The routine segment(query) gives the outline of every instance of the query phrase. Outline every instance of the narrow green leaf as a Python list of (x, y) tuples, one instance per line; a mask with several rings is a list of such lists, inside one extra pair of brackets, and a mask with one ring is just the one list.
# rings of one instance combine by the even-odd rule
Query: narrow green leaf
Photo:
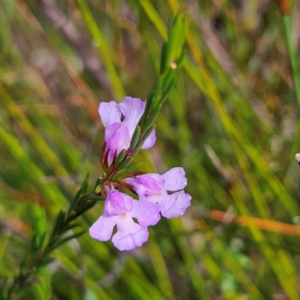
[(52, 237), (57, 233), (55, 232), (59, 231), (61, 225), (64, 221), (66, 215), (65, 214), (64, 210), (61, 210), (58, 215), (56, 219), (56, 220), (51, 236)]
[(77, 212), (76, 217), (80, 216), (81, 215), (86, 211), (94, 206), (97, 202), (93, 201), (89, 201), (87, 202), (81, 206)]
[(172, 68), (172, 65), (177, 59), (180, 55), (185, 39), (185, 37), (187, 25), (186, 17), (182, 14), (177, 14), (174, 19), (168, 34), (168, 41), (167, 45), (165, 62), (166, 63), (168, 68)]
[(86, 203), (82, 204), (78, 210), (77, 210), (75, 215), (69, 217), (68, 221), (70, 222), (77, 218), (78, 217), (86, 211), (94, 206), (97, 202), (95, 201), (87, 201)]
[(77, 233), (62, 239), (63, 240), (60, 240), (58, 244), (55, 246), (58, 247), (60, 246), (64, 243), (68, 242), (70, 240), (78, 237), (85, 233), (87, 231), (82, 231)]
[(165, 41), (164, 43), (161, 50), (160, 59), (160, 72), (161, 76), (165, 71), (167, 66), (166, 58), (167, 44)]
[[(170, 91), (170, 86), (174, 86), (173, 81), (174, 81), (176, 77), (175, 77), (178, 72), (178, 71), (182, 64), (185, 56), (185, 51), (182, 51), (180, 56), (174, 65), (172, 69), (171, 67), (165, 77), (164, 82), (164, 89), (161, 94), (161, 98), (163, 97), (162, 95), (165, 95), (167, 90)], [(160, 99), (159, 103), (161, 104), (163, 101)]]
[(141, 126), (138, 125), (135, 130), (132, 137), (130, 145), (130, 148), (128, 149), (133, 150), (137, 143), (140, 137), (141, 130)]
[(146, 105), (145, 110), (141, 119), (139, 123), (141, 126), (142, 127), (143, 127), (148, 116), (150, 109), (152, 106), (153, 99), (155, 95), (154, 91), (151, 91), (148, 95), (147, 99), (146, 100)]
[(37, 250), (41, 250), (42, 249), (47, 235), (45, 231), (41, 236), (40, 239), (39, 249)]
[(70, 230), (77, 227), (81, 225), (80, 223), (73, 223), (71, 224), (70, 224), (64, 227), (65, 228), (61, 231), (61, 235), (62, 234), (68, 231), (69, 230)]
[(47, 246), (47, 248), (51, 247), (56, 244), (58, 240), (59, 240), (61, 236), (60, 235), (56, 235), (52, 237)]
[(154, 130), (156, 126), (154, 125), (152, 125), (146, 132), (143, 137), (138, 143), (135, 149), (135, 151), (133, 157), (137, 154), (142, 147), (145, 141), (149, 136), (153, 130)]
[(112, 180), (115, 180), (127, 174), (129, 174), (136, 171), (137, 170), (144, 164), (142, 163), (138, 163), (133, 165), (128, 168), (122, 170), (114, 176)]
[(69, 216), (72, 211), (77, 204), (80, 200), (81, 197), (80, 197), (83, 191), (83, 187), (80, 187), (80, 188), (76, 194), (73, 201), (71, 202), (69, 207), (68, 210), (67, 215)]
[[(161, 110), (162, 105), (160, 105), (156, 107), (155, 111), (153, 111), (151, 115), (150, 115), (146, 121), (146, 123), (143, 129), (143, 132), (148, 132), (149, 128), (153, 125)], [(139, 142), (140, 144), (140, 141)]]
[(119, 171), (120, 170), (127, 167), (131, 162), (133, 159), (132, 157), (129, 157), (125, 159), (118, 167)]
[(181, 53), (177, 61), (176, 60), (177, 67), (177, 71), (182, 65), (185, 57), (186, 51), (185, 53), (185, 49), (182, 49)]
[(35, 251), (37, 251), (39, 247), (39, 242), (40, 244), (39, 239), (39, 235), (36, 233), (35, 233), (32, 238), (32, 242), (34, 250)]
[(57, 248), (57, 244), (52, 245), (51, 247), (47, 247), (43, 252), (43, 257), (47, 257), (53, 250)]
[(167, 98), (170, 93), (173, 89), (176, 84), (177, 81), (175, 77), (174, 79), (169, 85), (165, 91), (164, 91), (160, 100), (160, 104), (162, 105)]
[(88, 200), (99, 201), (105, 200), (106, 199), (102, 196), (98, 195), (96, 195), (95, 194), (90, 196), (86, 199)]
[(117, 166), (121, 163), (125, 156), (126, 152), (126, 151), (124, 148), (119, 154), (116, 159), (115, 165)]
[(163, 88), (164, 80), (164, 76), (160, 76), (158, 80), (157, 84), (155, 88), (153, 97), (151, 105), (152, 110), (155, 111), (157, 108), (157, 106), (160, 94)]
[(53, 257), (46, 257), (42, 259), (43, 260), (38, 261), (37, 267), (41, 268), (42, 267), (47, 265), (54, 261), (56, 259)]
[(97, 187), (98, 186), (102, 183), (102, 182), (101, 178), (97, 178), (96, 183), (94, 189), (94, 191)]
[(89, 181), (89, 174), (87, 174), (82, 184), (82, 192), (83, 194), (87, 193)]

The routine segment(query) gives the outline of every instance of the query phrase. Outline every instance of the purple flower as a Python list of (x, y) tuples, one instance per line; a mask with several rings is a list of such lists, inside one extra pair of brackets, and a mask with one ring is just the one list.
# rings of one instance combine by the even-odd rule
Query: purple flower
[[(100, 117), (106, 129), (105, 132), (106, 149), (110, 151), (108, 159), (110, 165), (111, 164), (115, 150), (119, 154), (123, 149), (127, 150), (130, 146), (131, 139), (139, 121), (144, 112), (145, 108), (145, 102), (141, 101), (139, 98), (125, 97), (124, 101), (118, 105), (115, 101), (107, 102), (102, 102), (99, 107), (99, 111)], [(149, 137), (145, 141), (142, 149), (146, 149), (150, 148), (154, 145), (156, 138), (155, 134), (155, 130), (153, 130)]]
[(183, 190), (187, 183), (187, 178), (186, 180), (184, 169), (180, 167), (177, 167), (170, 170), (163, 175), (155, 174), (147, 174), (139, 176), (135, 178), (126, 178), (125, 181), (133, 186), (134, 190), (138, 194), (141, 201), (144, 202), (148, 202), (157, 203), (160, 207), (162, 215), (167, 218), (171, 218), (180, 216), (184, 214), (187, 207), (191, 205), (191, 196), (183, 191)]
[[(120, 250), (131, 250), (138, 246), (141, 246), (148, 238), (149, 233), (148, 232), (147, 226), (154, 225), (160, 220), (159, 206), (153, 203), (144, 201), (138, 201), (125, 194), (119, 192), (113, 189), (112, 190), (108, 189), (104, 207), (104, 211), (102, 215), (91, 227), (89, 231), (91, 237), (105, 242), (111, 238), (115, 225), (117, 225), (117, 232), (113, 235), (112, 240), (114, 246)], [(137, 219), (138, 223), (134, 222), (133, 218)]]

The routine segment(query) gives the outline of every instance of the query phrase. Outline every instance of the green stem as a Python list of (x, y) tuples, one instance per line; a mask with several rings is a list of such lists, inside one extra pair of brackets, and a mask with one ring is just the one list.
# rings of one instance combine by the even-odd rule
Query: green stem
[(26, 285), (30, 284), (30, 278), (41, 268), (48, 264), (53, 260), (50, 256), (53, 250), (57, 248), (62, 244), (82, 234), (83, 232), (76, 233), (63, 238), (66, 232), (79, 226), (79, 224), (73, 221), (89, 209), (96, 203), (92, 200), (91, 204), (86, 203), (90, 197), (94, 195), (94, 192), (86, 193), (87, 186), (85, 187), (83, 182), (83, 186), (80, 188), (79, 193), (86, 192), (80, 196), (79, 202), (75, 197), (76, 204), (74, 208), (75, 214), (73, 215), (67, 215), (66, 212), (62, 211), (58, 214), (54, 227), (53, 232), (46, 246), (44, 248), (42, 244), (36, 246), (35, 244), (31, 256), (26, 258), (22, 263), (19, 271), (9, 288), (5, 287), (7, 290), (6, 296), (3, 298), (10, 300), (18, 297), (19, 292), (24, 288), (29, 287)]

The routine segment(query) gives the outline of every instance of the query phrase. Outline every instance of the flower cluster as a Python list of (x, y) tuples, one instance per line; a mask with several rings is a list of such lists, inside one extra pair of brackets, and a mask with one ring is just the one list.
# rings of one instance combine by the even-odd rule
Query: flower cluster
[[(147, 227), (153, 225), (157, 224), (160, 219), (161, 215), (167, 218), (177, 217), (183, 215), (186, 209), (191, 203), (191, 196), (183, 191), (187, 183), (183, 168), (176, 167), (162, 175), (156, 174), (130, 174), (117, 183), (109, 182), (103, 186), (102, 192), (105, 193), (106, 198), (103, 213), (100, 217), (91, 227), (89, 232), (92, 237), (102, 241), (106, 241), (110, 239), (113, 234), (112, 243), (120, 250), (131, 250), (147, 241), (149, 233)], [(105, 152), (107, 156), (107, 163), (109, 166), (113, 163), (116, 156), (123, 150), (128, 150), (130, 146), (132, 136), (138, 123), (145, 110), (145, 103), (137, 98), (126, 97), (122, 103), (118, 104), (114, 102), (100, 104), (99, 111), (100, 116), (105, 128)], [(154, 129), (145, 141), (142, 148), (145, 149), (152, 147), (156, 139)], [(118, 190), (120, 187), (128, 188), (137, 195), (138, 200), (134, 199), (130, 196)], [(113, 235), (114, 226), (117, 226), (117, 231)]]
[[(116, 102), (112, 101), (108, 103), (102, 102), (99, 107), (99, 111), (100, 117), (106, 129), (105, 132), (106, 150), (110, 151), (109, 152), (108, 161), (110, 166), (113, 159), (114, 152), (116, 151), (118, 155), (123, 149), (129, 149), (130, 143), (135, 129), (140, 119), (144, 112), (145, 108), (145, 102), (142, 102), (139, 98), (125, 97), (124, 101), (118, 105)], [(152, 147), (156, 141), (155, 130), (153, 130), (150, 136), (146, 140), (143, 145), (142, 149), (147, 149)]]

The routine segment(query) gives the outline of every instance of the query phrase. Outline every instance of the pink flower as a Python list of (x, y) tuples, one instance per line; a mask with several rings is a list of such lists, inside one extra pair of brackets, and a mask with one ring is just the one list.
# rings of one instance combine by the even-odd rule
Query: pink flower
[[(150, 202), (144, 202), (135, 200), (129, 196), (112, 189), (113, 190), (108, 189), (104, 207), (104, 211), (102, 215), (91, 227), (89, 231), (91, 237), (105, 242), (111, 238), (115, 225), (117, 225), (117, 232), (113, 235), (112, 240), (115, 247), (122, 251), (125, 250), (131, 250), (138, 246), (141, 246), (148, 238), (149, 233), (148, 232), (147, 226), (154, 225), (160, 220), (159, 206)], [(134, 222), (133, 218), (137, 219), (138, 223)]]
[[(130, 146), (131, 139), (139, 121), (144, 112), (145, 108), (145, 102), (141, 101), (139, 98), (125, 97), (124, 101), (118, 105), (115, 101), (107, 102), (102, 102), (99, 107), (99, 111), (100, 117), (106, 129), (105, 132), (106, 149), (110, 151), (108, 160), (110, 165), (112, 161), (114, 153), (117, 149), (117, 154), (119, 154), (123, 149), (127, 150)], [(142, 149), (147, 149), (152, 147), (156, 141), (155, 130), (153, 130), (149, 137), (145, 141)]]
[(134, 190), (138, 194), (141, 201), (146, 202), (150, 202), (158, 204), (160, 207), (162, 215), (167, 218), (171, 218), (180, 216), (184, 214), (187, 207), (191, 205), (191, 196), (183, 191), (183, 190), (187, 183), (187, 178), (186, 180), (184, 169), (180, 167), (177, 167), (170, 170), (163, 175), (155, 174), (147, 174), (139, 176), (135, 178), (126, 178), (125, 181), (133, 186)]

